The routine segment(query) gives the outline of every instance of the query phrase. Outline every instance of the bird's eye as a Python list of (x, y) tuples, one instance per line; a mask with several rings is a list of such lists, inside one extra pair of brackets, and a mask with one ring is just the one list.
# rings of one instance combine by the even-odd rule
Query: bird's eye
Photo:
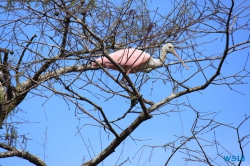
[(172, 49), (172, 47), (169, 47), (169, 49)]

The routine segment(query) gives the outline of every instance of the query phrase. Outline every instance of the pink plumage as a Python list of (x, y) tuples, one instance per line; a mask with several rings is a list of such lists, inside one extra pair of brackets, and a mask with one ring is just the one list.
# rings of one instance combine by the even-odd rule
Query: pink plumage
[[(109, 56), (126, 71), (126, 74), (133, 73), (135, 73), (143, 70), (144, 67), (145, 69), (146, 64), (149, 60), (150, 59), (150, 55), (147, 53), (140, 50), (136, 50), (136, 49), (131, 48), (129, 49), (125, 49), (119, 50), (115, 52), (110, 54)], [(92, 64), (93, 66), (98, 67), (98, 64), (95, 63), (99, 63), (102, 67), (111, 69), (115, 70), (119, 70), (105, 57), (101, 57), (92, 62)]]
[[(110, 58), (111, 58), (125, 70), (126, 74), (139, 72), (140, 71), (145, 72), (149, 72), (159, 67), (163, 66), (164, 63), (167, 57), (166, 58), (167, 53), (171, 53), (178, 58), (185, 68), (188, 69), (188, 68), (181, 58), (178, 55), (175, 50), (173, 45), (169, 43), (168, 43), (163, 46), (161, 50), (159, 59), (155, 59), (153, 58), (147, 53), (140, 50), (134, 49), (133, 48), (127, 49), (123, 49), (110, 54)], [(102, 66), (102, 67), (111, 69), (118, 70), (116, 66), (105, 57), (101, 57), (97, 59), (96, 58), (95, 62), (92, 62), (92, 66), (97, 67)]]

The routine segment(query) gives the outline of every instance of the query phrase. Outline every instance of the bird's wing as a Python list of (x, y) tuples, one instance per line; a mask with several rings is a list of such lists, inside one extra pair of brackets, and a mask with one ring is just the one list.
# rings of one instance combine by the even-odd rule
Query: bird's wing
[(147, 63), (150, 57), (150, 55), (145, 52), (141, 51), (142, 50), (130, 49), (123, 49), (125, 50), (120, 50), (118, 51), (120, 56), (118, 57), (120, 57), (118, 61), (118, 62), (121, 66), (125, 66), (135, 68), (141, 65), (146, 63), (146, 61)]
[[(134, 49), (122, 49), (110, 54), (109, 56), (125, 70), (127, 70), (132, 73), (140, 71), (144, 68), (146, 62), (147, 63), (149, 61), (150, 57), (150, 55), (142, 51)], [(95, 60), (98, 63), (102, 66), (108, 68), (117, 70), (117, 68), (105, 57), (101, 57)], [(93, 64), (94, 66), (98, 66), (94, 63)]]
[[(104, 65), (102, 66), (107, 67), (107, 65), (113, 65), (107, 58), (103, 56), (104, 57), (100, 57), (95, 60), (97, 62), (101, 65)], [(119, 58), (120, 60), (120, 55), (119, 51), (122, 51), (120, 50), (118, 51), (117, 51), (113, 53), (109, 54), (109, 55), (114, 61), (118, 63)]]

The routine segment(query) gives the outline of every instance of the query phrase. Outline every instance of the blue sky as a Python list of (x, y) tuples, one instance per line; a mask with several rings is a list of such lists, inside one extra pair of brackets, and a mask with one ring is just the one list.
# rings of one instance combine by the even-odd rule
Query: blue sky
[[(232, 90), (226, 85), (223, 86), (211, 85), (204, 90), (183, 96), (163, 107), (159, 110), (164, 112), (171, 111), (166, 115), (156, 115), (151, 119), (145, 122), (132, 133), (131, 137), (126, 139), (116, 150), (116, 153), (111, 154), (101, 165), (108, 166), (113, 166), (120, 163), (129, 157), (130, 161), (125, 164), (125, 166), (134, 165), (143, 166), (163, 165), (171, 154), (172, 148), (165, 149), (160, 147), (153, 149), (142, 145), (160, 146), (176, 139), (180, 135), (191, 136), (190, 129), (194, 122), (196, 116), (194, 111), (185, 105), (191, 104), (195, 110), (202, 112), (217, 112), (208, 116), (211, 118), (217, 113), (215, 120), (235, 127), (239, 125), (244, 118), (246, 113), (249, 117), (250, 99), (250, 90), (249, 86), (250, 78), (245, 78), (242, 85), (234, 85)], [(84, 115), (78, 114), (78, 119), (75, 115), (75, 108), (73, 104), (68, 104), (61, 98), (46, 92), (50, 99), (38, 97), (31, 94), (27, 96), (25, 101), (18, 106), (24, 111), (20, 111), (17, 115), (20, 120), (24, 119), (33, 123), (25, 123), (18, 125), (18, 130), (19, 134), (27, 134), (29, 139), (26, 150), (44, 160), (50, 166), (59, 165), (63, 166), (74, 165), (80, 165), (84, 159), (86, 161), (98, 154), (101, 150), (105, 148), (114, 137), (106, 134), (103, 130), (95, 126), (90, 125), (94, 122)], [(230, 155), (238, 156), (240, 153), (236, 135), (236, 130), (226, 127), (221, 126), (207, 133), (202, 133), (201, 137), (213, 141), (215, 133), (217, 141), (223, 146), (227, 148), (232, 154), (229, 154), (224, 151), (222, 155)], [(106, 101), (105, 97), (98, 96), (98, 98), (83, 90), (84, 96), (92, 100), (102, 106), (109, 119), (113, 120), (122, 115), (129, 106), (129, 102), (120, 97), (111, 98)], [(141, 90), (143, 96), (155, 102), (158, 102), (170, 94), (172, 89), (170, 83), (159, 80), (154, 83), (152, 78), (144, 84)], [(232, 54), (227, 57), (226, 62), (223, 66), (221, 73), (226, 76), (235, 74), (242, 69), (249, 53), (249, 48)], [(201, 46), (204, 54), (209, 56), (223, 51), (223, 41), (217, 40), (216, 42)], [(196, 67), (193, 63), (188, 63), (189, 71), (184, 70), (180, 73), (179, 66), (172, 66), (171, 71), (175, 72), (175, 78), (182, 79), (191, 75), (196, 71)], [(17, 158), (0, 159), (0, 165), (5, 166), (12, 166), (16, 165), (31, 166), (30, 162)], [(163, 1), (153, 2), (149, 2), (150, 9), (154, 10), (159, 7), (158, 11), (165, 15), (170, 9), (170, 5)], [(184, 159), (185, 155), (180, 152), (174, 156), (168, 165), (182, 165), (186, 164)], [(131, 114), (123, 121), (118, 123), (120, 127), (126, 128), (137, 116), (137, 114)], [(242, 164), (244, 166), (250, 165), (250, 149), (249, 144), (244, 148), (245, 160)], [(205, 79), (198, 75), (188, 82), (189, 87), (201, 84)], [(249, 133), (250, 119), (240, 127), (240, 137)], [(111, 88), (118, 89), (118, 86), (113, 83), (104, 73), (102, 78)], [(216, 157), (216, 150), (215, 145), (204, 148), (212, 157)], [(246, 31), (241, 31), (234, 41), (243, 41), (247, 39), (247, 35), (241, 35)], [(87, 110), (92, 110), (91, 113), (98, 115), (94, 108), (83, 102), (83, 107)], [(96, 94), (103, 94), (100, 90), (90, 86), (91, 91)], [(185, 145), (191, 147), (197, 146), (194, 140)], [(211, 68), (205, 71), (207, 75), (211, 75), (215, 71)], [(157, 72), (153, 71), (148, 77), (157, 76)], [(194, 166), (203, 164), (194, 162), (188, 164)], [(82, 127), (81, 132), (82, 137), (77, 133), (79, 127)], [(89, 147), (92, 146), (93, 150), (87, 151), (85, 144)], [(249, 61), (246, 65), (246, 70), (250, 70)], [(100, 76), (101, 71), (95, 71), (95, 75)], [(207, 124), (209, 121), (204, 120), (200, 125)], [(134, 80), (136, 76), (133, 74), (129, 76)], [(174, 106), (177, 102), (181, 105), (177, 108)], [(207, 40), (204, 38), (199, 38), (200, 42)], [(87, 74), (92, 75), (94, 71), (88, 71)], [(116, 76), (118, 71), (110, 71)], [(157, 71), (166, 72), (163, 68)], [(205, 62), (200, 64), (206, 66)], [(243, 144), (247, 144), (247, 139)], [(218, 151), (223, 151), (220, 147)], [(156, 110), (155, 114), (160, 113)], [(178, 146), (179, 140), (175, 146)], [(180, 50), (176, 51), (181, 54)], [(172, 55), (168, 56), (173, 59)]]

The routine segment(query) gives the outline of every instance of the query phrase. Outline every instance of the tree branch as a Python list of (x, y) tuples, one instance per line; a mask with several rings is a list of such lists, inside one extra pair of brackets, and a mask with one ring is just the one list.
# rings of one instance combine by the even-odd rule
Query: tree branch
[(18, 150), (15, 148), (10, 146), (3, 143), (0, 143), (0, 147), (9, 151), (5, 152), (1, 152), (0, 154), (0, 158), (15, 157), (20, 157), (26, 160), (27, 160), (35, 165), (40, 166), (46, 166), (46, 165), (41, 159), (36, 156), (33, 155), (28, 152)]

